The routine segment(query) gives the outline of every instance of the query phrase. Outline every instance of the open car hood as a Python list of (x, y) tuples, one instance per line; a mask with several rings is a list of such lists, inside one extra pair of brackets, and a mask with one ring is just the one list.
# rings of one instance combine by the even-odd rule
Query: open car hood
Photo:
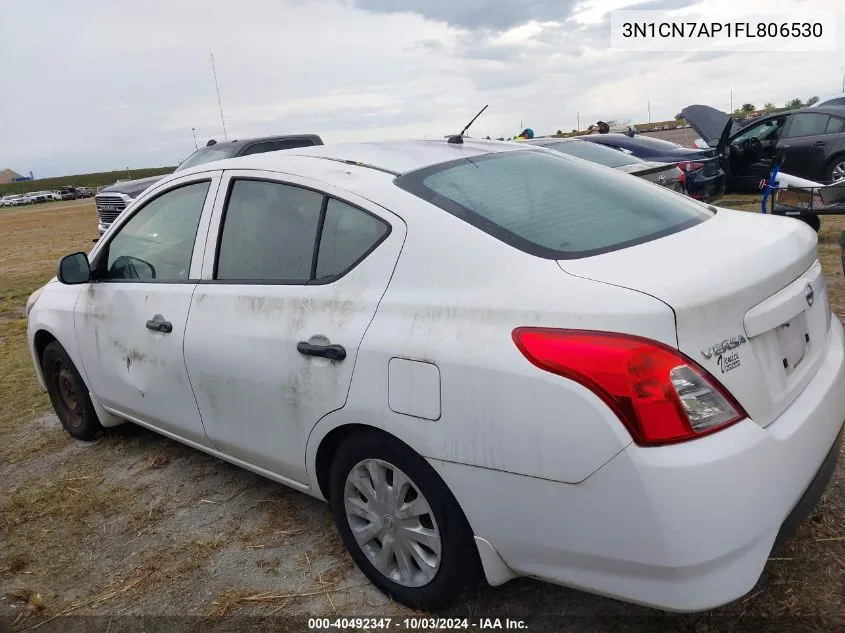
[(728, 137), (732, 136), (739, 128), (736, 122), (727, 114), (709, 106), (701, 105), (690, 105), (682, 110), (681, 115), (709, 146), (715, 146), (724, 135), (727, 127)]

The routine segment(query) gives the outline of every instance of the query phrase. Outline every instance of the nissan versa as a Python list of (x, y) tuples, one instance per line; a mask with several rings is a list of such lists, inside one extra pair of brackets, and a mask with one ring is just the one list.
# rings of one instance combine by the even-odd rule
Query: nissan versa
[(329, 502), (350, 555), (374, 584), (399, 602), (433, 611), (455, 599), (480, 570), (492, 586), (525, 575), (670, 611), (710, 609), (741, 597), (757, 582), (774, 545), (816, 504), (834, 469), (845, 415), (843, 328), (831, 314), (814, 231), (796, 220), (716, 209), (608, 168), (524, 144), (473, 141), (459, 136), (441, 140), (322, 146), (223, 160), (178, 172), (154, 184), (120, 217), (90, 253), (69, 254), (59, 262), (57, 276), (28, 301), (28, 335), (33, 361), (64, 427), (75, 438), (91, 440), (105, 427), (130, 421)]

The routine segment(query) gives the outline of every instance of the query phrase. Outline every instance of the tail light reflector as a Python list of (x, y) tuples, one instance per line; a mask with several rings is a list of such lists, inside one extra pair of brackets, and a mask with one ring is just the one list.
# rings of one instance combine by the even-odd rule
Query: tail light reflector
[(693, 361), (676, 350), (652, 340), (628, 335), (578, 330), (524, 327), (515, 329), (512, 334), (514, 342), (527, 359), (541, 369), (577, 382), (589, 389), (605, 402), (621, 420), (636, 443), (642, 446), (654, 446), (681, 442), (703, 436), (725, 428), (747, 417), (740, 405), (715, 379)]

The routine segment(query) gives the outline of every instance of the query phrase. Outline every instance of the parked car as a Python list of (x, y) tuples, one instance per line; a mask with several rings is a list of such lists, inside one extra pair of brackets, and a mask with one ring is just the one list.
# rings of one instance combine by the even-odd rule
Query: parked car
[[(212, 140), (204, 147), (199, 149), (179, 165), (175, 172), (178, 172), (207, 163), (228, 158), (323, 144), (322, 138), (314, 134), (277, 136), (237, 140), (218, 143)], [(98, 228), (101, 236), (118, 215), (136, 198), (154, 184), (163, 178), (163, 175), (146, 178), (128, 181), (120, 181), (114, 185), (101, 189), (95, 197), (98, 219)]]
[(845, 94), (840, 93), (840, 94), (825, 98), (819, 101), (811, 107), (836, 106), (845, 106)]
[(684, 173), (686, 191), (689, 196), (700, 200), (709, 201), (724, 194), (725, 188), (725, 174), (714, 149), (703, 150), (684, 147), (675, 143), (639, 134), (594, 134), (576, 137), (585, 141), (602, 145), (624, 152), (645, 160), (676, 164)]
[(5, 196), (0, 200), (0, 206), (5, 207), (19, 206), (28, 203), (24, 201), (24, 196), (20, 194), (14, 194)]
[(816, 504), (837, 465), (845, 407), (845, 343), (841, 323), (831, 312), (814, 233), (798, 221), (709, 207), (628, 175), (532, 145), (456, 138), (447, 141), (385, 142), (314, 147), (210, 163), (168, 176), (140, 195), (90, 252), (65, 256), (51, 281), (27, 300), (28, 340), (35, 368), (66, 431), (84, 441), (127, 419), (331, 503), (339, 532), (354, 561), (379, 589), (413, 608), (439, 609), (455, 598), (480, 568), (493, 586), (524, 575), (668, 610), (704, 610), (732, 601), (753, 588), (772, 550)]
[(78, 198), (89, 198), (94, 196), (94, 190), (89, 187), (76, 187), (76, 193)]
[(680, 193), (685, 193), (684, 178), (684, 172), (674, 164), (646, 161), (629, 154), (595, 143), (588, 143), (579, 139), (545, 137), (535, 139), (527, 142), (572, 156), (619, 170), (671, 189)]
[(54, 193), (50, 191), (40, 191), (27, 194), (31, 203), (41, 203), (55, 200), (54, 199)]
[(729, 145), (730, 149), (727, 167), (729, 190), (759, 190), (760, 181), (769, 177), (776, 155), (780, 152), (783, 157), (782, 167), (785, 172), (798, 177), (825, 183), (838, 181), (845, 178), (845, 106), (824, 106), (798, 109), (757, 118), (752, 123), (741, 126), (727, 114), (709, 106), (693, 105), (684, 109), (682, 113), (705, 142), (714, 147)]
[(70, 186), (65, 186), (67, 187), (62, 187), (59, 193), (62, 200), (74, 200), (83, 197), (78, 189)]

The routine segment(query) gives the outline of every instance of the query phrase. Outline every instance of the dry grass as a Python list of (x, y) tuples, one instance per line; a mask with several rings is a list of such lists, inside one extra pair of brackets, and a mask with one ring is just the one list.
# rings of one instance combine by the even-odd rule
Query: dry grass
[[(26, 341), (25, 303), (30, 294), (54, 275), (58, 257), (73, 251), (90, 250), (92, 237), (96, 235), (96, 214), (93, 202), (80, 201), (0, 210), (0, 233), (3, 237), (3, 257), (0, 261), (0, 327), (0, 374), (4, 378), (0, 383), (0, 433), (6, 434), (11, 431), (23, 420), (27, 420), (49, 407), (49, 401), (35, 380)], [(25, 454), (29, 457), (55, 449), (56, 443), (46, 443), (36, 450), (19, 439), (10, 443), (5, 441), (0, 444), (0, 461), (14, 459), (16, 455)]]

